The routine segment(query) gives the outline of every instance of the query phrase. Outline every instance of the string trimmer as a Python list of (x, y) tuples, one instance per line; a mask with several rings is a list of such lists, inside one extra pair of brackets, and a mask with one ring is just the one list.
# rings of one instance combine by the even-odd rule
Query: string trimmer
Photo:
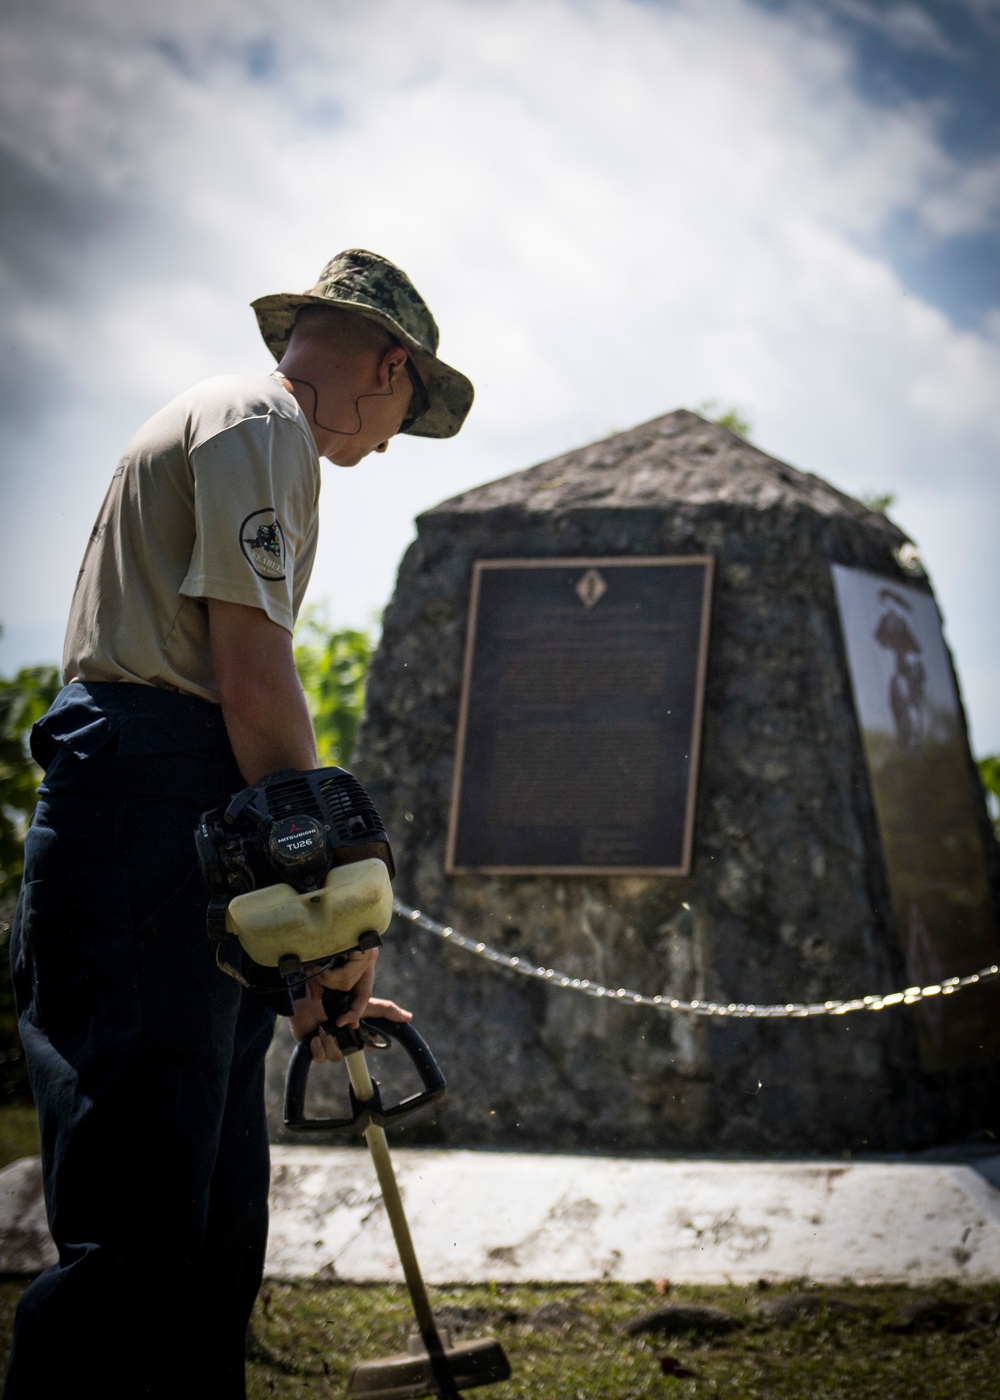
[[(491, 1337), (450, 1345), (436, 1325), (411, 1238), (383, 1127), (441, 1097), (446, 1089), (444, 1078), (424, 1040), (412, 1026), (378, 1018), (365, 1018), (359, 1031), (335, 1025), (336, 1018), (349, 1008), (351, 998), (345, 993), (325, 991), (322, 1002), (329, 1018), (324, 1028), (335, 1036), (346, 1062), (350, 1079), (351, 1117), (308, 1120), (304, 1110), (306, 1083), (312, 1061), (308, 1038), (298, 1044), (289, 1063), (285, 1092), (284, 1122), (291, 1129), (322, 1132), (361, 1125), (373, 1160), (418, 1325), (421, 1345), (409, 1354), (358, 1364), (351, 1373), (347, 1394), (375, 1400), (394, 1400), (436, 1394), (453, 1399), (460, 1391), (508, 1378), (511, 1372), (501, 1345)], [(421, 1078), (424, 1090), (389, 1108), (382, 1104), (377, 1083), (371, 1079), (364, 1053), (367, 1044), (384, 1047), (385, 1037), (395, 1040), (410, 1057)]]
[[(283, 1011), (304, 994), (307, 980), (322, 970), (342, 965), (351, 951), (379, 946), (392, 918), (392, 854), (380, 817), (360, 784), (342, 769), (330, 768), (307, 772), (290, 771), (272, 775), (235, 796), (225, 810), (205, 813), (195, 836), (210, 895), (207, 931), (219, 944), (219, 966), (241, 981), (284, 1002)], [(453, 1400), (464, 1390), (509, 1378), (510, 1366), (500, 1344), (490, 1337), (454, 1344), (436, 1325), (411, 1239), (383, 1128), (440, 1098), (447, 1091), (444, 1078), (424, 1040), (411, 1025), (366, 1017), (358, 1030), (334, 1024), (350, 1006), (350, 994), (324, 989), (325, 1030), (335, 1037), (349, 1071), (351, 1116), (310, 1120), (305, 1114), (306, 1087), (312, 1061), (309, 1036), (298, 1043), (288, 1067), (283, 1118), (290, 1129), (316, 1132), (361, 1126), (374, 1163), (419, 1329), (408, 1354), (357, 1364), (351, 1372), (347, 1394), (373, 1400), (399, 1400), (435, 1394)], [(392, 1039), (407, 1053), (419, 1075), (423, 1090), (388, 1108), (384, 1104), (365, 1060), (365, 1048), (385, 1048)]]

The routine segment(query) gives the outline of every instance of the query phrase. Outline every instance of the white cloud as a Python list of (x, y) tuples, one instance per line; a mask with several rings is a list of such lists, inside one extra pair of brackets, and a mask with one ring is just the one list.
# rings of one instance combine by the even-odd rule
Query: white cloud
[(913, 4), (905, 3), (887, 5), (869, 0), (832, 0), (832, 8), (850, 19), (877, 31), (890, 42), (902, 49), (920, 51), (957, 62), (962, 62), (962, 51), (952, 43), (927, 11)]
[[(114, 0), (25, 8), (10, 23), (0, 103), (0, 138), (41, 176), (105, 199), (105, 224), (79, 241), (66, 229), (59, 296), (29, 291), (11, 274), (21, 340), (68, 388), (15, 452), (38, 473), (4, 489), (48, 557), (33, 608), (39, 623), (63, 610), (82, 543), (119, 446), (141, 417), (195, 377), (267, 363), (245, 303), (263, 292), (309, 285), (330, 253), (351, 243), (378, 248), (410, 270), (443, 327), (442, 353), (473, 376), (479, 391), (473, 418), (454, 444), (403, 443), (350, 477), (330, 471), (326, 492), (326, 541), (313, 592), (333, 594), (336, 615), (358, 621), (384, 600), (414, 512), (452, 492), (676, 406), (715, 397), (747, 406), (760, 444), (852, 489), (891, 488), (915, 504), (947, 493), (996, 511), (993, 458), (1000, 439), (1000, 314), (980, 332), (958, 331), (942, 312), (908, 293), (881, 248), (882, 235), (900, 215), (922, 221), (931, 239), (986, 225), (996, 216), (997, 165), (952, 159), (936, 139), (932, 109), (874, 107), (854, 89), (852, 54), (812, 16), (766, 14), (744, 0), (649, 6), (622, 0), (378, 0), (365, 6), (316, 0), (175, 0), (168, 16)], [(993, 553), (977, 532), (972, 579), (960, 516), (919, 506), (920, 538), (951, 615), (979, 620), (956, 644), (973, 671), (1000, 639), (985, 600)], [(985, 743), (1000, 747), (1000, 721), (978, 697), (975, 715)], [(45, 490), (73, 506), (61, 523), (43, 525)]]

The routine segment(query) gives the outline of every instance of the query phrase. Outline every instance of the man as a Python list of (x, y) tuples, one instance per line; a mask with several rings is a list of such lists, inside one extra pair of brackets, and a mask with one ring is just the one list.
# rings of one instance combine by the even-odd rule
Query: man
[[(472, 385), (437, 357), (438, 327), (405, 273), (374, 254), (352, 249), (335, 257), (309, 292), (266, 297), (253, 304), (263, 336), (280, 364), (270, 377), (224, 377), (199, 384), (155, 415), (126, 447), (88, 545), (66, 632), (63, 691), (32, 733), (32, 749), (47, 773), (26, 845), (25, 875), (11, 947), (21, 1029), (40, 1118), (47, 1210), (60, 1259), (22, 1295), (4, 1393), (7, 1400), (95, 1393), (108, 1400), (137, 1396), (243, 1398), (245, 1327), (261, 1277), (267, 1226), (268, 1160), (262, 1070), (274, 1023), (268, 1006), (218, 969), (204, 928), (207, 896), (195, 856), (193, 830), (199, 813), (271, 771), (317, 767), (314, 733), (293, 660), (291, 633), (316, 553), (320, 455), (346, 468), (385, 448), (397, 431), (442, 438), (458, 432), (472, 402)], [(356, 1023), (369, 1001), (376, 954), (359, 954), (323, 982), (353, 992), (343, 1023)], [(315, 1060), (338, 1058), (334, 1041), (322, 1031), (321, 989), (314, 984), (292, 1020), (296, 1036), (310, 1035)], [(407, 1019), (393, 1003), (379, 1003), (380, 1014)]]

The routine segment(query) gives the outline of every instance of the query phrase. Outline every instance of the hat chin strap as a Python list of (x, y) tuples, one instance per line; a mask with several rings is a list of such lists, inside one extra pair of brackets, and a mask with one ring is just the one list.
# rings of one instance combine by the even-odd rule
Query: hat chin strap
[(359, 426), (351, 430), (336, 428), (321, 422), (318, 416), (319, 400), (319, 392), (313, 382), (298, 376), (291, 375), (278, 367), (268, 376), (294, 384), (303, 384), (312, 390), (313, 398), (312, 422), (323, 431), (346, 437), (358, 436), (363, 430), (364, 425), (360, 411), (360, 403), (365, 399), (377, 397), (392, 397), (395, 391), (391, 386), (387, 391), (372, 392), (360, 395), (355, 401), (354, 409)]

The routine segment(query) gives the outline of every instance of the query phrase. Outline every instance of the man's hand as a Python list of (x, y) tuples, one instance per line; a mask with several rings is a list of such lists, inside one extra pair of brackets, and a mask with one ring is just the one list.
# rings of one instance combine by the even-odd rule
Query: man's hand
[[(311, 1056), (315, 1063), (335, 1063), (344, 1058), (334, 1037), (320, 1027), (316, 1032), (311, 1043)], [(368, 1014), (399, 1023), (404, 1023), (412, 1020), (412, 1013), (400, 1007), (393, 1002), (372, 997), (368, 1002), (367, 1009)]]
[(343, 1058), (334, 1037), (320, 1028), (327, 1018), (322, 1001), (323, 988), (329, 988), (351, 992), (350, 1007), (336, 1018), (336, 1026), (356, 1026), (367, 1011), (398, 1023), (411, 1020), (411, 1013), (388, 1001), (370, 998), (379, 949), (366, 952), (355, 951), (348, 955), (348, 962), (343, 966), (311, 976), (306, 984), (306, 997), (296, 1000), (290, 1023), (296, 1041), (312, 1035), (311, 1052), (314, 1062), (336, 1062)]

